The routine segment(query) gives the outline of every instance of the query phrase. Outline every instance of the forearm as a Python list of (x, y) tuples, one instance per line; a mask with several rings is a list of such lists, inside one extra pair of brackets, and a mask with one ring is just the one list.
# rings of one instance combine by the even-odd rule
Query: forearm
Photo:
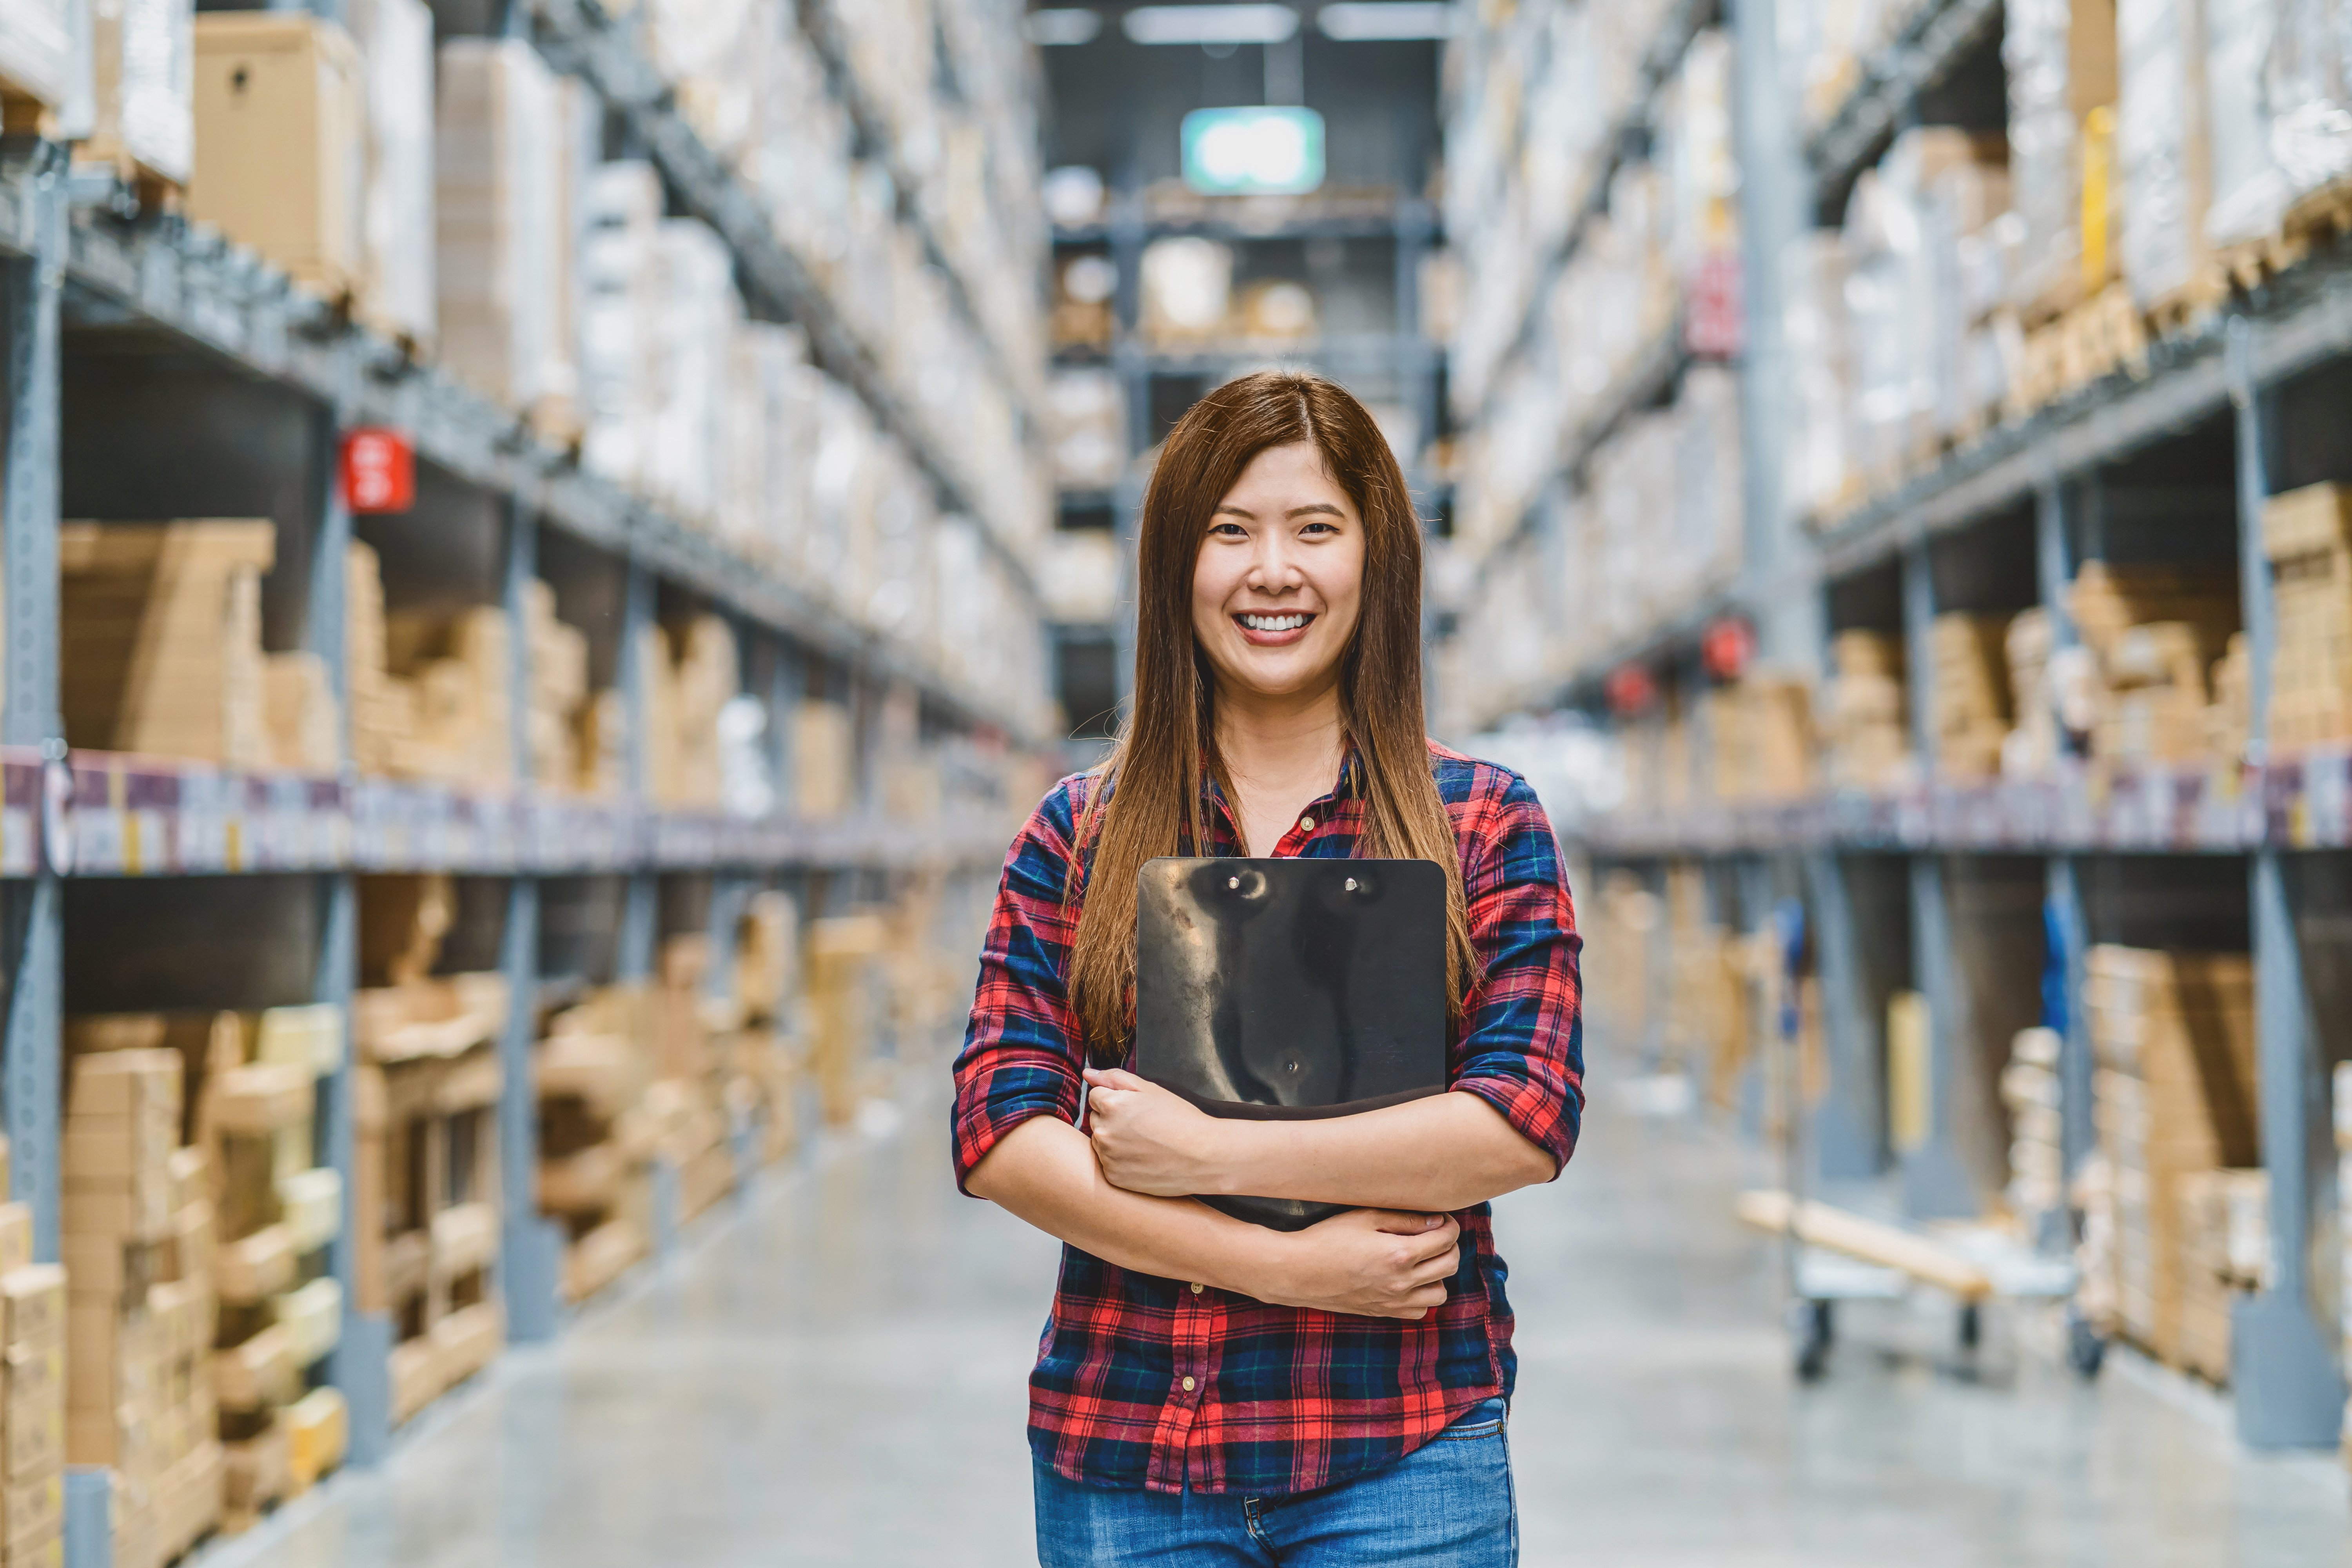
[(1056, 1117), (1038, 1116), (1023, 1122), (1005, 1136), (968, 1175), (966, 1188), (1072, 1246), (1124, 1268), (1266, 1299), (1266, 1278), (1274, 1249), (1282, 1245), (1279, 1234), (1228, 1216), (1193, 1199), (1153, 1197), (1117, 1188), (1103, 1175), (1087, 1136)]
[(1487, 1101), (1471, 1093), (1448, 1092), (1370, 1111), (1332, 1118), (1297, 1121), (1221, 1121), (1217, 1148), (1211, 1160), (1218, 1193), (1430, 1212), (1455, 1212), (1556, 1175), (1553, 1156), (1523, 1136)]

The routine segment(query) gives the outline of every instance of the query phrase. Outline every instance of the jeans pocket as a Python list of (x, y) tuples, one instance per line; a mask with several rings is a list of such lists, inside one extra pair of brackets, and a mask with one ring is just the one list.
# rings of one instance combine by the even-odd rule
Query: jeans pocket
[(1507, 1402), (1499, 1396), (1483, 1401), (1465, 1412), (1433, 1439), (1436, 1441), (1471, 1441), (1499, 1436), (1507, 1430), (1508, 1413)]

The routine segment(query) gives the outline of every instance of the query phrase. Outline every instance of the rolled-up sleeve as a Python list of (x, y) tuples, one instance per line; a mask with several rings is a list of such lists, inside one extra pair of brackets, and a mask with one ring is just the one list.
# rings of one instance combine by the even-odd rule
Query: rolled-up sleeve
[(1522, 1134), (1565, 1165), (1573, 1152), (1583, 1108), (1580, 943), (1556, 836), (1538, 798), (1525, 781), (1511, 773), (1504, 789), (1474, 791), (1460, 829), (1469, 927), (1482, 968), (1453, 1058), (1451, 1088), (1486, 1099)]
[(960, 1189), (973, 1170), (1012, 1129), (1034, 1116), (1051, 1114), (1075, 1124), (1081, 1101), (1082, 1034), (1069, 1005), (1066, 979), (1076, 910), (1064, 901), (1079, 779), (1065, 780), (1034, 813), (1008, 853), (981, 960), (981, 971), (964, 1044), (955, 1065), (951, 1152)]

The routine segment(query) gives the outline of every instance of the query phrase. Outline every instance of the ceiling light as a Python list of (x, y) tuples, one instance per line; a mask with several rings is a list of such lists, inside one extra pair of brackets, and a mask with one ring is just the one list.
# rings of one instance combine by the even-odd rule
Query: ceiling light
[(1027, 36), (1034, 44), (1042, 47), (1064, 47), (1082, 45), (1092, 41), (1100, 33), (1101, 18), (1097, 11), (1083, 8), (1055, 8), (1031, 12), (1025, 19)]
[(1135, 43), (1146, 45), (1213, 45), (1276, 44), (1287, 41), (1297, 32), (1298, 14), (1287, 5), (1257, 4), (1145, 5), (1126, 13), (1123, 24), (1127, 37)]
[(1377, 41), (1440, 39), (1451, 37), (1456, 28), (1456, 6), (1444, 0), (1341, 0), (1323, 6), (1318, 15), (1318, 26), (1326, 36), (1337, 41)]
[(1181, 125), (1182, 167), (1186, 182), (1192, 189), (1213, 195), (1299, 195), (1318, 188), (1325, 175), (1325, 122), (1318, 112), (1302, 107), (1200, 109), (1186, 115)]

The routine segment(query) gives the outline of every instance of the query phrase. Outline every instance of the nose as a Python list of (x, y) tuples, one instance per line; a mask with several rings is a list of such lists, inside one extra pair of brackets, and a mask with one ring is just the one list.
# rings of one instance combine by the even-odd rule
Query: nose
[(1252, 565), (1245, 582), (1250, 588), (1276, 595), (1299, 587), (1303, 580), (1293, 552), (1293, 543), (1285, 529), (1261, 529), (1255, 542)]

